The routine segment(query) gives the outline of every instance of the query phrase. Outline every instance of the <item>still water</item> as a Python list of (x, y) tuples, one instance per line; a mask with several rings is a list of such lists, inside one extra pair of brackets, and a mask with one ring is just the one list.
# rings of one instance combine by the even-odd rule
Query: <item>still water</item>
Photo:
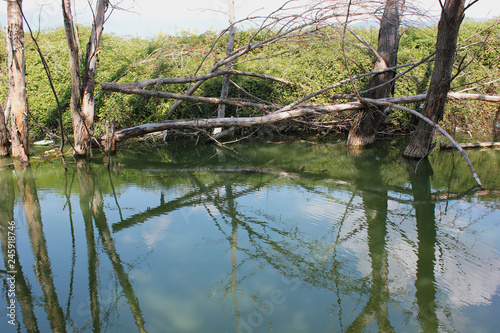
[(465, 163), (458, 154), (434, 152), (428, 161), (409, 162), (402, 158), (401, 145), (389, 140), (363, 152), (348, 151), (342, 142), (329, 144), (293, 143), (245, 143), (226, 148), (199, 145), (137, 146), (123, 147), (109, 162), (105, 156), (95, 156), (93, 161), (69, 161), (66, 172), (59, 160), (34, 161), (27, 170), (0, 159), (0, 232), (2, 248), (0, 314), (0, 332), (368, 332), (497, 332), (500, 322), (500, 151), (488, 150), (468, 152), (487, 190), (478, 191)]

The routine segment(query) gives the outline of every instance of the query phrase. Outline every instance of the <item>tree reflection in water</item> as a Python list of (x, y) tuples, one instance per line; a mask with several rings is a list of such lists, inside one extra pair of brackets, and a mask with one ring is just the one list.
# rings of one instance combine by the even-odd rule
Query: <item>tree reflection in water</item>
[[(348, 332), (371, 331), (396, 332), (410, 328), (427, 332), (437, 331), (442, 327), (461, 331), (456, 311), (445, 305), (448, 291), (443, 285), (457, 283), (446, 276), (446, 283), (440, 282), (439, 269), (452, 269), (444, 257), (451, 248), (446, 242), (454, 242), (453, 259), (460, 257), (469, 263), (473, 255), (477, 264), (464, 268), (463, 274), (470, 276), (470, 270), (476, 268), (488, 273), (500, 269), (500, 258), (467, 247), (465, 238), (456, 237), (451, 231), (450, 214), (452, 210), (463, 219), (472, 219), (472, 213), (454, 207), (466, 204), (457, 192), (451, 195), (431, 187), (432, 166), (427, 159), (416, 163), (396, 158), (384, 149), (373, 148), (359, 153), (347, 153), (337, 146), (313, 147), (296, 145), (290, 150), (285, 146), (270, 151), (264, 147), (248, 162), (245, 150), (237, 154), (227, 150), (200, 152), (193, 158), (187, 150), (162, 150), (161, 161), (114, 157), (110, 166), (78, 159), (63, 176), (65, 187), (54, 191), (63, 194), (60, 205), (68, 209), (70, 230), (71, 273), (56, 271), (49, 258), (50, 240), (46, 235), (33, 169), (0, 170), (0, 191), (14, 195), (0, 197), (0, 236), (4, 261), (7, 266), (7, 222), (14, 219), (17, 197), (23, 205), (28, 239), (35, 259), (34, 275), (22, 267), (24, 256), (16, 256), (16, 291), (22, 314), (21, 331), (35, 332), (48, 323), (53, 331), (77, 330), (98, 332), (118, 329), (146, 332), (157, 322), (173, 324), (172, 314), (159, 309), (160, 316), (143, 310), (159, 306), (146, 297), (147, 283), (136, 281), (131, 274), (135, 263), (147, 267), (145, 274), (166, 274), (154, 265), (166, 255), (145, 240), (130, 251), (120, 236), (128, 232), (140, 234), (142, 229), (168, 216), (172, 225), (184, 225), (187, 236), (176, 234), (179, 243), (198, 236), (191, 226), (201, 227), (212, 232), (196, 240), (205, 258), (210, 258), (210, 248), (206, 243), (215, 239), (228, 255), (215, 258), (213, 262), (226, 264), (224, 270), (208, 276), (219, 276), (207, 282), (205, 277), (185, 276), (186, 281), (176, 281), (176, 286), (154, 285), (162, 301), (177, 294), (189, 298), (191, 294), (206, 295), (204, 287), (186, 285), (195, 281), (210, 284), (208, 296), (193, 298), (192, 302), (205, 301), (215, 319), (196, 312), (201, 323), (219, 322), (235, 331), (284, 331), (296, 320), (308, 321), (309, 329)], [(499, 213), (497, 205), (481, 201), (482, 216)], [(139, 197), (154, 191), (162, 193), (157, 203)], [(116, 293), (105, 299), (105, 281), (114, 286)], [(448, 201), (438, 223), (436, 213), (442, 205), (443, 198)], [(33, 275), (42, 288), (40, 297), (33, 289)], [(274, 274), (282, 278), (272, 285), (265, 279)], [(488, 293), (483, 287), (485, 298), (495, 294), (496, 283)], [(47, 321), (39, 315), (39, 304), (43, 304)], [(174, 278), (168, 275), (153, 277), (161, 282)], [(188, 262), (172, 270), (193, 269)], [(134, 322), (133, 327), (122, 326), (121, 319)], [(66, 310), (61, 307), (60, 300), (68, 296)], [(205, 331), (213, 331), (221, 326), (212, 323)], [(310, 297), (318, 297), (318, 304), (307, 303)], [(88, 320), (82, 319), (82, 313), (89, 313)], [(488, 260), (491, 268), (480, 265)], [(76, 193), (79, 206), (72, 200)], [(171, 331), (183, 331), (174, 325)], [(81, 280), (87, 284), (83, 293)], [(299, 319), (305, 312), (309, 317)]]
[(432, 167), (427, 159), (420, 161), (406, 161), (410, 181), (413, 195), (413, 204), (415, 211), (416, 224), (418, 241), (418, 256), (415, 286), (416, 290), (415, 298), (416, 296), (419, 311), (418, 318), (421, 323), (423, 332), (438, 332), (438, 321), (436, 313), (436, 290), (435, 286), (436, 282), (434, 273), (436, 261), (435, 256), (437, 241), (437, 235), (435, 219), (435, 205), (432, 200), (430, 178), (433, 173)]
[(40, 203), (38, 197), (38, 192), (32, 174), (32, 169), (24, 167), (16, 163), (16, 175), (22, 200), (23, 200), (27, 226), (35, 262), (34, 266), (36, 277), (43, 291), (45, 309), (51, 328), (55, 332), (66, 332), (63, 312), (59, 302), (54, 282), (50, 259), (48, 254), (46, 241), (44, 236)]
[[(138, 298), (136, 296), (129, 278), (124, 268), (120, 257), (116, 250), (114, 242), (106, 218), (103, 206), (103, 201), (102, 194), (92, 170), (92, 166), (87, 160), (78, 160), (77, 167), (79, 176), (80, 190), (84, 192), (80, 196), (80, 200), (83, 212), (89, 211), (91, 214), (105, 250), (112, 264), (115, 274), (129, 304), (139, 332), (145, 332), (144, 324), (145, 324)], [(93, 242), (88, 240), (93, 234), (88, 230), (87, 237), (89, 255), (89, 270), (94, 270), (98, 267), (90, 265), (98, 262), (94, 260), (95, 248)], [(91, 302), (92, 309), (91, 309), (94, 325), (94, 331), (100, 331), (99, 306), (96, 299), (95, 304)], [(91, 292), (91, 300), (97, 297), (93, 296), (98, 292), (93, 284), (95, 276), (89, 272), (89, 289)], [(86, 232), (89, 227), (86, 220)], [(92, 263), (90, 262), (92, 256)]]
[[(9, 231), (11, 231), (9, 222), (14, 221), (14, 202), (15, 197), (12, 195), (0, 195), (0, 235), (1, 247), (4, 260), (4, 264), (6, 268), (10, 268), (10, 265), (13, 261), (15, 268), (8, 271), (15, 271), (15, 290), (19, 304), (22, 310), (23, 316), (23, 323), (28, 332), (38, 332), (38, 326), (36, 317), (34, 313), (34, 304), (31, 291), (23, 272), (23, 268), (20, 263), (18, 252), (14, 251), (13, 256), (9, 256), (8, 245), (8, 239)], [(12, 170), (0, 170), (0, 193), (4, 194), (9, 193), (15, 193), (14, 186), (14, 180)], [(18, 242), (13, 243), (17, 246)], [(15, 230), (13, 233), (18, 234)]]

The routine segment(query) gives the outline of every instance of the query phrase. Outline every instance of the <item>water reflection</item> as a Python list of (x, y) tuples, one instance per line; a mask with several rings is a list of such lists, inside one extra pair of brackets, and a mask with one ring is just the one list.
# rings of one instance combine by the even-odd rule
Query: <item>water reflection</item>
[[(17, 233), (9, 227), (13, 226), (9, 222), (14, 221), (14, 207), (15, 197), (12, 195), (0, 195), (0, 238), (4, 264), (8, 271), (15, 272), (15, 292), (20, 306), (23, 312), (23, 323), (28, 332), (38, 332), (36, 316), (34, 314), (34, 305), (31, 291), (23, 272), (23, 268), (20, 264), (19, 256), (17, 251), (12, 251), (14, 248), (8, 246), (10, 235), (11, 244), (15, 244), (18, 242), (12, 242), (12, 235)], [(11, 193), (15, 193), (14, 188), (14, 179), (11, 170), (0, 170), (0, 189), (2, 194)], [(8, 316), (8, 320), (15, 319)], [(13, 275), (9, 273), (9, 278)], [(8, 288), (6, 285), (5, 289), (10, 289)]]
[(435, 254), (437, 243), (437, 233), (435, 219), (435, 206), (431, 196), (431, 191), (430, 178), (433, 172), (432, 167), (427, 159), (422, 161), (406, 161), (410, 181), (413, 195), (418, 242), (417, 256), (418, 256), (415, 286), (416, 291), (415, 296), (417, 301), (419, 312), (418, 318), (422, 325), (422, 332), (436, 332), (438, 328), (438, 321), (436, 313), (436, 298), (435, 277), (434, 272), (436, 263)]
[(109, 228), (104, 210), (102, 194), (93, 171), (91, 163), (85, 160), (79, 160), (77, 163), (78, 176), (80, 187), (80, 204), (84, 217), (87, 240), (87, 244), (89, 263), (89, 288), (91, 303), (91, 309), (94, 332), (100, 332), (101, 328), (98, 299), (97, 296), (98, 292), (96, 283), (97, 279), (93, 271), (96, 271), (98, 262), (96, 256), (93, 231), (91, 223), (93, 219), (106, 253), (111, 261), (115, 274), (124, 293), (133, 315), (139, 332), (145, 332), (144, 324), (145, 324), (138, 298), (136, 296), (129, 278), (124, 268), (119, 254), (117, 253), (113, 239)]
[[(386, 220), (387, 220), (388, 199), (387, 190), (383, 183), (381, 172), (381, 162), (384, 158), (384, 151), (374, 149), (369, 151), (358, 152), (354, 158), (354, 162), (358, 175), (355, 182), (356, 187), (361, 193), (366, 221), (368, 244), (368, 249), (371, 261), (372, 271), (372, 278), (370, 293), (368, 301), (361, 312), (351, 324), (348, 328), (346, 332), (362, 332), (375, 319), (380, 330), (384, 332), (394, 332), (394, 329), (389, 320), (388, 303), (390, 298), (388, 272), (389, 274), (388, 261), (388, 251), (386, 246), (387, 228)], [(367, 156), (369, 154), (373, 156)]]
[[(92, 319), (93, 332), (101, 332), (100, 307), (98, 293), (98, 279), (97, 275), (98, 269), (98, 258), (96, 246), (93, 222), (93, 217), (99, 209), (93, 205), (96, 203), (102, 203), (99, 190), (95, 185), (95, 176), (92, 171), (92, 163), (80, 159), (77, 163), (78, 182), (80, 189), (80, 207), (85, 227), (85, 236), (87, 247), (88, 269), (88, 286), (90, 302), (90, 311)], [(95, 201), (92, 199), (96, 197)]]
[[(484, 320), (478, 309), (499, 309), (500, 254), (496, 239), (500, 234), (500, 213), (498, 196), (475, 197), (470, 195), (468, 180), (456, 180), (460, 165), (450, 170), (450, 160), (442, 161), (443, 157), (417, 162), (405, 161), (390, 149), (378, 147), (359, 153), (348, 152), (340, 145), (284, 145), (238, 146), (238, 152), (208, 147), (171, 148), (124, 154), (113, 158), (109, 167), (104, 163), (78, 160), (65, 171), (56, 165), (42, 164), (24, 170), (21, 166), (0, 170), (0, 236), (5, 269), (9, 263), (8, 240), (9, 221), (16, 220), (17, 250), (15, 258), (18, 330), (30, 332), (46, 331), (195, 332), (326, 331), (339, 332), (463, 331), (466, 327), (493, 332), (499, 319), (493, 315)], [(498, 167), (498, 158), (494, 156), (479, 172), (487, 172)], [(0, 325), (9, 332), (14, 330), (4, 320)]]

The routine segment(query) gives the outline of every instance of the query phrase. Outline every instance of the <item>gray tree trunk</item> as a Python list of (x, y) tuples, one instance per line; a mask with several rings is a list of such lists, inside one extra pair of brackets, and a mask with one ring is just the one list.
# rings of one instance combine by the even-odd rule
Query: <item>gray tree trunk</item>
[(5, 120), (4, 113), (1, 106), (0, 107), (0, 156), (8, 156), (9, 154), (9, 147), (8, 134)]
[(12, 155), (19, 158), (21, 162), (28, 163), (29, 147), (28, 128), (28, 112), (25, 73), (24, 33), (23, 29), (22, 12), (22, 0), (7, 0), (8, 24), (6, 38), (6, 46), (8, 57), (8, 64), (10, 88), (11, 108), (11, 127)]
[[(450, 86), (459, 30), (464, 16), (465, 4), (465, 0), (446, 0), (443, 6), (440, 20), (438, 26), (438, 33), (436, 45), (436, 52), (435, 63), (427, 96), (422, 113), (431, 120), (436, 123), (442, 120), (447, 97)], [(432, 149), (432, 141), (434, 136), (435, 128), (420, 119), (417, 127), (404, 153), (406, 157), (419, 159), (428, 156)]]
[(71, 5), (70, 0), (62, 0), (63, 17), (69, 54), (69, 61), (71, 80), (71, 90), (70, 107), (73, 124), (74, 141), (77, 142), (77, 138), (81, 132), (85, 130), (83, 115), (81, 113), (81, 104), (80, 81), (79, 58), (79, 47), (76, 36), (71, 9)]
[(70, 0), (62, 0), (63, 14), (70, 57), (70, 65), (72, 84), (72, 89), (71, 106), (73, 122), (74, 142), (75, 154), (84, 156), (90, 148), (90, 141), (93, 135), (94, 124), (95, 102), (94, 92), (95, 88), (95, 77), (97, 65), (98, 50), (105, 20), (105, 13), (109, 4), (109, 0), (99, 0), (96, 6), (95, 15), (90, 38), (87, 46), (84, 70), (80, 88), (80, 77), (78, 67), (78, 46), (71, 14)]
[[(397, 62), (397, 56), (400, 38), (399, 33), (401, 9), (404, 4), (405, 0), (386, 0), (386, 3), (379, 31), (378, 46), (377, 52), (378, 54), (373, 70), (383, 70), (387, 68), (396, 66)], [(376, 107), (363, 109), (357, 116), (349, 133), (347, 145), (361, 147), (374, 143), (378, 128), (384, 118), (384, 108)], [(391, 71), (372, 76), (369, 82), (369, 88), (373, 88), (385, 83), (386, 84), (369, 92), (366, 97), (374, 99), (384, 98), (390, 96), (394, 86), (394, 82), (386, 83), (395, 78), (395, 71)]]
[[(227, 47), (226, 56), (232, 53), (234, 49), (235, 31), (234, 25), (235, 21), (234, 0), (228, 0), (229, 14), (229, 23), (230, 25), (228, 33), (228, 43)], [(220, 99), (227, 99), (229, 91), (230, 79), (230, 74), (225, 74), (221, 91)], [(225, 111), (226, 105), (222, 104), (218, 106), (218, 113), (217, 117), (221, 118), (225, 117)], [(229, 70), (233, 67), (231, 62), (226, 65), (225, 69)], [(215, 128), (213, 133), (216, 134), (222, 131), (222, 128)]]

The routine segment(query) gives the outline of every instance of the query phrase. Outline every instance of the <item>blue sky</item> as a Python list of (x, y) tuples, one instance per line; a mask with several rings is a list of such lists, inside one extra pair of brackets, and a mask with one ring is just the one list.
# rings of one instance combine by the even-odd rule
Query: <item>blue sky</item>
[[(203, 32), (210, 29), (215, 29), (219, 30), (227, 27), (227, 17), (223, 12), (227, 10), (227, 0), (190, 0), (178, 1), (138, 0), (113, 0), (113, 3), (119, 3), (119, 6), (130, 11), (116, 10), (105, 25), (105, 31), (123, 35), (153, 37), (161, 31), (165, 33), (174, 34), (187, 30), (194, 32)], [(23, 0), (23, 7), (32, 28), (36, 29), (40, 26), (44, 28), (52, 28), (62, 25), (60, 5), (61, 0)], [(237, 19), (241, 19), (253, 15), (263, 16), (278, 8), (286, 2), (282, 0), (234, 0)], [(500, 15), (500, 7), (497, 0), (479, 0), (467, 13), (469, 17), (476, 18), (494, 17)], [(88, 0), (73, 0), (76, 8), (74, 12), (79, 23), (90, 24), (91, 20)], [(434, 14), (438, 14), (438, 0), (416, 0), (411, 2), (426, 10), (434, 8)], [(2, 0), (0, 6), (0, 24), (5, 27), (6, 21), (6, 1)], [(288, 6), (303, 6), (312, 0), (291, 0)]]

